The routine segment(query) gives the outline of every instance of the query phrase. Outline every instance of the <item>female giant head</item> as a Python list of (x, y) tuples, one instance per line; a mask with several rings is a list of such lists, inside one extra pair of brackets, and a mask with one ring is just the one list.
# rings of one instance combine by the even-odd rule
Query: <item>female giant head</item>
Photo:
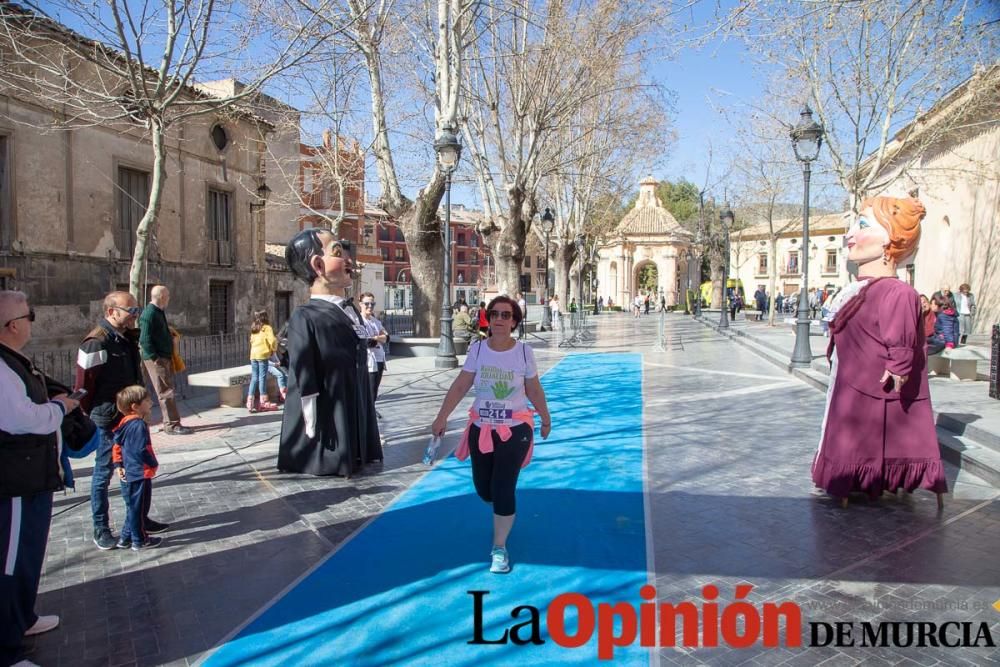
[(877, 197), (863, 201), (859, 216), (845, 237), (849, 251), (848, 259), (860, 265), (879, 260), (896, 266), (916, 252), (920, 236), (920, 223), (926, 213), (925, 208), (919, 200), (912, 198)]

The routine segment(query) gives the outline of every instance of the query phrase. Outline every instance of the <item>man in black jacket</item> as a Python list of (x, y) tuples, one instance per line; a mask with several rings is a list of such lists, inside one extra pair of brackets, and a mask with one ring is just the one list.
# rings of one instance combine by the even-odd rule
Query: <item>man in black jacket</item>
[(53, 492), (63, 487), (59, 466), (60, 428), (65, 414), (77, 407), (78, 403), (63, 393), (49, 400), (44, 377), (21, 352), (30, 339), (35, 315), (24, 293), (0, 290), (0, 447), (0, 665), (11, 665), (19, 660), (23, 638), (52, 630), (59, 625), (59, 616), (38, 616), (34, 611), (51, 521)]
[(139, 318), (141, 355), (151, 382), (159, 400), (162, 418), (162, 432), (169, 435), (187, 435), (192, 433), (191, 429), (181, 425), (179, 413), (174, 396), (173, 341), (164, 311), (168, 306), (170, 298), (169, 288), (162, 285), (156, 285), (151, 289), (150, 300)]
[[(108, 488), (113, 472), (111, 454), (113, 443), (112, 431), (121, 417), (116, 408), (116, 395), (120, 390), (133, 385), (143, 385), (136, 321), (141, 311), (134, 297), (127, 292), (118, 291), (107, 294), (103, 304), (104, 318), (87, 334), (78, 351), (75, 388), (88, 391), (81, 401), (83, 408), (102, 432), (102, 443), (97, 450), (91, 487), (91, 504), (94, 527), (93, 541), (102, 551), (115, 548), (117, 541), (110, 528), (109, 515)], [(168, 526), (147, 518), (146, 532), (162, 532)]]

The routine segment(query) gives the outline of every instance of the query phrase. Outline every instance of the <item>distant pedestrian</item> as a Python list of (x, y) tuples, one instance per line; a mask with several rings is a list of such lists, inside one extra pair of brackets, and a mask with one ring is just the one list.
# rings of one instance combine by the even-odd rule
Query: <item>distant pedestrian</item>
[(147, 421), (151, 416), (152, 400), (144, 386), (135, 385), (121, 390), (117, 396), (117, 409), (124, 416), (114, 431), (113, 459), (121, 485), (121, 491), (126, 507), (126, 516), (117, 545), (119, 549), (129, 549), (136, 551), (157, 547), (163, 542), (161, 538), (152, 536), (146, 523), (152, 500), (152, 482), (158, 467), (158, 462), (154, 453)]
[(557, 293), (551, 297), (550, 306), (553, 330), (557, 327), (561, 330), (563, 330), (564, 326), (561, 316), (559, 297)]
[[(251, 414), (260, 410), (269, 411), (278, 409), (279, 406), (268, 399), (267, 388), (267, 376), (272, 367), (271, 360), (277, 354), (278, 340), (270, 325), (267, 311), (260, 310), (253, 313), (250, 331), (250, 353), (251, 375), (247, 396), (246, 407)], [(277, 380), (282, 401), (287, 394), (287, 381), (282, 371), (275, 366), (274, 370), (278, 372)]]
[(759, 286), (754, 294), (754, 298), (757, 311), (756, 320), (761, 321), (766, 310), (766, 294), (763, 286)]
[(23, 638), (52, 630), (59, 625), (59, 616), (38, 616), (35, 607), (49, 533), (54, 491), (64, 488), (58, 464), (61, 441), (60, 429), (65, 415), (80, 405), (64, 393), (49, 399), (44, 377), (21, 351), (31, 338), (35, 313), (23, 292), (0, 290), (0, 406), (0, 471), (0, 535), (4, 539), (0, 557), (0, 665), (13, 665), (20, 659)]
[(526, 301), (522, 292), (516, 292), (516, 298), (518, 307), (521, 313), (521, 320), (519, 324), (519, 339), (523, 339), (525, 335), (525, 323), (527, 315), (527, 306)]
[(598, 315), (603, 309), (604, 307), (604, 301), (603, 296), (599, 296), (597, 300), (596, 306)]
[(170, 291), (165, 285), (155, 285), (151, 291), (151, 301), (144, 309), (139, 319), (141, 355), (154, 390), (159, 400), (162, 420), (162, 432), (168, 435), (190, 435), (193, 431), (181, 424), (179, 412), (176, 405), (174, 389), (175, 379), (173, 363), (174, 346), (165, 313), (170, 300)]
[(378, 392), (382, 377), (386, 368), (386, 357), (385, 346), (389, 340), (389, 334), (375, 315), (375, 309), (376, 301), (373, 293), (365, 292), (360, 295), (360, 301), (363, 324), (368, 335), (367, 349), (368, 357), (367, 361), (373, 402), (377, 400)]
[(644, 314), (647, 315), (649, 314), (651, 302), (651, 296), (648, 294), (646, 294), (643, 302), (644, 306)]
[(473, 327), (472, 323), (472, 319), (468, 311), (468, 306), (464, 304), (459, 306), (459, 311), (455, 316), (453, 322), (453, 338), (468, 341), (471, 337), (477, 327)]
[(469, 390), (475, 387), (475, 400), (469, 412), (469, 418), (455, 457), (462, 461), (471, 455), (473, 480), (476, 491), (482, 500), (493, 505), (493, 532), (490, 571), (501, 575), (511, 570), (506, 543), (515, 520), (516, 506), (516, 486), (520, 470), (530, 462), (534, 437), (533, 413), (541, 417), (541, 437), (546, 440), (550, 433), (551, 420), (532, 349), (522, 342), (516, 341), (509, 334), (517, 326), (519, 313), (516, 302), (505, 296), (497, 296), (490, 302), (489, 311), (491, 326), (490, 336), (472, 347), (458, 376), (451, 385), (431, 426), (432, 435), (443, 436), (450, 415)]
[(481, 301), (477, 313), (478, 327), (480, 338), (486, 337), (488, 331), (489, 325), (486, 313), (486, 302)]
[[(139, 346), (139, 332), (135, 327), (137, 319), (142, 310), (129, 292), (117, 291), (107, 294), (103, 303), (103, 319), (84, 337), (78, 352), (74, 387), (88, 392), (81, 398), (81, 407), (101, 430), (102, 440), (96, 451), (91, 483), (91, 508), (94, 528), (93, 541), (101, 551), (114, 549), (118, 540), (111, 532), (108, 490), (114, 467), (112, 462), (113, 430), (121, 418), (116, 399), (118, 392), (128, 386), (144, 384)], [(151, 521), (159, 529), (166, 530), (167, 524)]]
[(775, 299), (776, 312), (779, 314), (783, 313), (784, 297), (782, 293), (778, 293)]
[(632, 307), (634, 318), (639, 318), (641, 311), (643, 301), (643, 297), (640, 295), (636, 295), (633, 300)]
[(665, 295), (661, 294), (660, 297), (659, 304), (659, 308), (660, 312), (666, 312), (667, 310)]
[(959, 321), (960, 333), (960, 344), (966, 344), (967, 338), (972, 332), (973, 328), (973, 321), (976, 311), (976, 303), (975, 298), (968, 283), (963, 283), (960, 287), (955, 299)]
[(569, 306), (569, 312), (575, 314), (577, 311), (577, 305), (575, 297), (572, 297)]

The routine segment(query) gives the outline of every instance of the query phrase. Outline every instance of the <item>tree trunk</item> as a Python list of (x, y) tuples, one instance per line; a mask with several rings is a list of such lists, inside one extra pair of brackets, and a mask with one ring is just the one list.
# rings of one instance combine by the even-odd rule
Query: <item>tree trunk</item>
[(434, 178), (418, 195), (415, 201), (399, 214), (392, 210), (386, 210), (396, 218), (406, 240), (410, 259), (411, 278), (415, 297), (413, 311), (414, 335), (420, 337), (431, 337), (440, 335), (440, 320), (443, 295), (444, 245), (442, 235), (445, 220), (438, 220), (438, 208), (444, 193), (445, 179), (436, 169)]
[(141, 305), (145, 303), (146, 259), (148, 254), (148, 239), (155, 234), (164, 183), (167, 177), (165, 166), (166, 158), (164, 128), (161, 120), (153, 117), (150, 121), (151, 138), (154, 154), (150, 195), (145, 212), (136, 230), (136, 239), (129, 276), (129, 291)]
[(514, 295), (520, 288), (520, 277), (524, 259), (524, 251), (528, 229), (522, 214), (522, 205), (525, 196), (523, 190), (514, 186), (509, 193), (510, 206), (508, 210), (508, 219), (499, 230), (490, 236), (495, 239), (491, 247), (491, 251), (496, 261), (497, 289), (500, 294)]

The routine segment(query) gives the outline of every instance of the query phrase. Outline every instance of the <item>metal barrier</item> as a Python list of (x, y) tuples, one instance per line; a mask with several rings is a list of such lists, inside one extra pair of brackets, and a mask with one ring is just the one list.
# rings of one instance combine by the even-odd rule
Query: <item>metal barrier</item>
[[(179, 342), (179, 352), (185, 363), (187, 373), (194, 373), (238, 366), (245, 364), (249, 367), (249, 332), (206, 336), (182, 336)], [(35, 351), (30, 353), (33, 364), (51, 377), (71, 387), (74, 382), (78, 347)], [(176, 389), (182, 396), (188, 388), (185, 372), (177, 375)]]
[(996, 399), (1000, 399), (1000, 368), (1000, 324), (995, 324), (992, 328), (989, 392), (989, 396)]
[(414, 335), (413, 314), (383, 314), (380, 320), (388, 333), (393, 337), (410, 336)]

